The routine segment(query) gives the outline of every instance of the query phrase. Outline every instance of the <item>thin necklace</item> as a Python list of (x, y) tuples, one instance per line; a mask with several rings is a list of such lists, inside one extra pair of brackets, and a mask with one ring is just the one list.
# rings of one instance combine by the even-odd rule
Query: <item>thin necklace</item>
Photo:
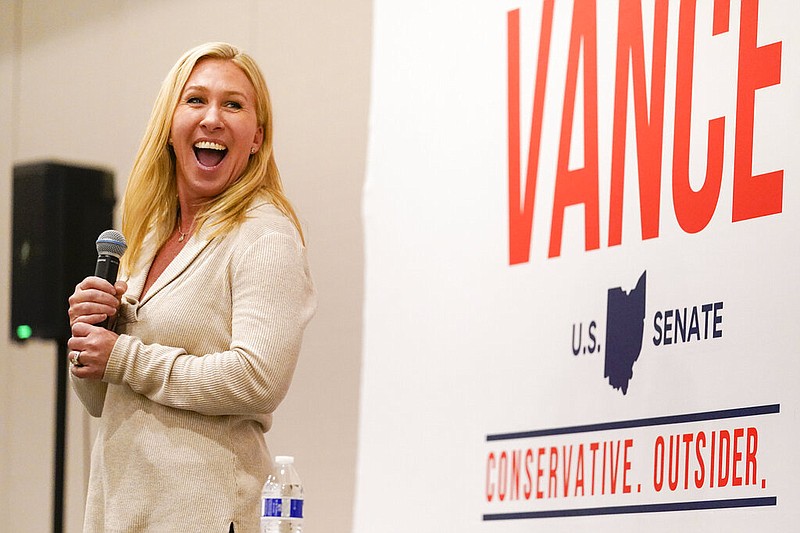
[(183, 242), (185, 238), (191, 230), (194, 221), (193, 220), (186, 232), (181, 231), (181, 225), (182, 219), (180, 215), (179, 216), (178, 225), (178, 229), (179, 235), (178, 242)]

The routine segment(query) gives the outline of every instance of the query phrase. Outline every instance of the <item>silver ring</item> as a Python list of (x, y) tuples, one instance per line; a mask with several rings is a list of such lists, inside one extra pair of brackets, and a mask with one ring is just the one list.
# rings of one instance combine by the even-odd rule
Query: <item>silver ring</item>
[(80, 363), (79, 359), (82, 352), (80, 351), (76, 351), (73, 353), (75, 354), (70, 357), (70, 362), (75, 366), (79, 366), (77, 367), (84, 366)]

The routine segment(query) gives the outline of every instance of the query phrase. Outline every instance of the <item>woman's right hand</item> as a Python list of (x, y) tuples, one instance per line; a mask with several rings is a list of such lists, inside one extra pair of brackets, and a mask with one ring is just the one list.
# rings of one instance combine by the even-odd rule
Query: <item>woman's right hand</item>
[(89, 276), (76, 285), (75, 291), (68, 299), (69, 305), (68, 314), (71, 328), (77, 322), (92, 324), (97, 324), (116, 315), (122, 296), (127, 290), (127, 284), (123, 281), (118, 281), (113, 285), (108, 281), (96, 276)]

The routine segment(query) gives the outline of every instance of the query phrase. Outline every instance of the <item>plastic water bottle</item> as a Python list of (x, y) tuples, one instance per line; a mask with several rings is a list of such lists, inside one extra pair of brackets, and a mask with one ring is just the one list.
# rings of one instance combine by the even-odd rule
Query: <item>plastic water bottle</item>
[(302, 533), (304, 496), (301, 480), (294, 467), (294, 456), (276, 456), (274, 472), (268, 477), (263, 489), (262, 496), (261, 533)]

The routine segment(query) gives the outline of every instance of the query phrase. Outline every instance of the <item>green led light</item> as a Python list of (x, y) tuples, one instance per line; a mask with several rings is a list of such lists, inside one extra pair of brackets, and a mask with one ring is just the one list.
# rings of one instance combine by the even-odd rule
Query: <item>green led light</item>
[(19, 339), (24, 340), (30, 338), (32, 334), (32, 328), (28, 325), (19, 325), (16, 329), (16, 334)]

